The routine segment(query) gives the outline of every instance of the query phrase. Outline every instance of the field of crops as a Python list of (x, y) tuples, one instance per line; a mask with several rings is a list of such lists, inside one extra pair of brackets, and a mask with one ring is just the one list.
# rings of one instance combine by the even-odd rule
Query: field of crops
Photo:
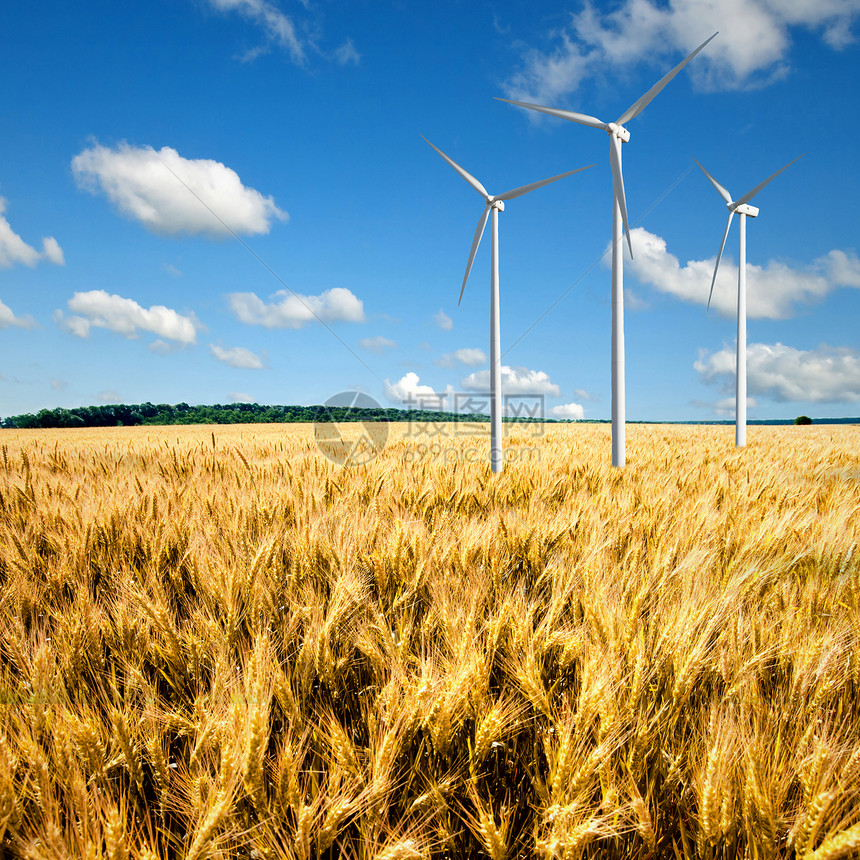
[(395, 860), (426, 858), (846, 858), (860, 855), (860, 427), (750, 427), (748, 449), (735, 450), (732, 427), (628, 427), (627, 469), (612, 470), (607, 426), (506, 427), (511, 458), (501, 476), (489, 474), (487, 424), (478, 436), (449, 424), (431, 439), (396, 425), (381, 455), (365, 465), (342, 469), (320, 454), (308, 425), (1, 432), (0, 466), (0, 856), (44, 858), (343, 858)]

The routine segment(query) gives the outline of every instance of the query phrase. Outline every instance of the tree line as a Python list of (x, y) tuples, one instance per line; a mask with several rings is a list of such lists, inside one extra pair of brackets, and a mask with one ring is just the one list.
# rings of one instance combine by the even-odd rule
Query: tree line
[[(428, 423), (465, 421), (488, 422), (490, 417), (484, 414), (458, 413), (414, 409), (310, 406), (286, 405), (262, 405), (255, 403), (239, 403), (191, 406), (184, 402), (174, 405), (145, 403), (135, 405), (119, 404), (66, 408), (43, 409), (38, 412), (7, 417), (0, 422), (0, 428), (15, 429), (191, 424), (302, 423), (366, 421)], [(813, 420), (805, 415), (794, 419), (761, 419), (748, 421), (752, 425), (811, 424)], [(503, 422), (528, 422), (567, 423), (564, 419), (521, 416), (503, 416)], [(817, 418), (815, 424), (857, 424), (860, 418)], [(651, 421), (634, 422), (646, 424), (674, 423), (689, 424), (732, 424), (731, 420), (669, 422)], [(574, 423), (607, 423), (607, 419), (581, 419)]]
[(489, 421), (487, 415), (445, 413), (431, 410), (406, 410), (391, 408), (329, 407), (320, 405), (304, 406), (262, 405), (254, 403), (239, 403), (191, 406), (184, 402), (174, 405), (145, 403), (133, 405), (121, 404), (49, 409), (5, 418), (0, 424), (4, 428), (16, 429), (191, 424), (284, 423), (299, 423), (363, 421), (403, 422), (476, 421)]

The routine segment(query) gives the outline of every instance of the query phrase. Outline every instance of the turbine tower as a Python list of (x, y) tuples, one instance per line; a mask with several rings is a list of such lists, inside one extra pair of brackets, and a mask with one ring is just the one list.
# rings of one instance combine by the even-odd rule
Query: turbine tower
[(730, 193), (695, 159), (697, 164), (716, 190), (725, 201), (729, 210), (728, 219), (716, 262), (708, 300), (709, 308), (720, 263), (734, 214), (739, 214), (739, 254), (738, 277), (737, 330), (736, 357), (736, 447), (746, 447), (747, 380), (746, 373), (746, 217), (754, 218), (758, 216), (759, 209), (749, 205), (749, 201), (776, 177), (802, 156), (798, 156), (779, 170), (734, 202)]
[(605, 122), (589, 115), (506, 99), (499, 100), (606, 131), (610, 137), (610, 162), (613, 180), (612, 298), (612, 336), (611, 359), (612, 399), (612, 466), (621, 467), (625, 466), (625, 405), (623, 295), (623, 261), (622, 228), (626, 235), (631, 258), (633, 253), (630, 237), (622, 169), (621, 143), (630, 141), (630, 134), (623, 125), (640, 114), (663, 89), (718, 33), (714, 33), (634, 103), (614, 122)]
[(503, 465), (501, 407), (501, 363), (500, 340), (498, 253), (498, 213), (504, 210), (504, 201), (508, 201), (548, 184), (594, 166), (583, 167), (511, 190), (499, 195), (490, 195), (481, 183), (428, 140), (423, 139), (486, 200), (486, 205), (476, 228), (461, 289), (458, 306), (461, 300), (488, 218), (492, 213), (491, 226), (491, 308), (490, 331), (490, 385), (491, 407), (491, 445), (490, 458), (491, 468), (494, 473), (501, 473)]

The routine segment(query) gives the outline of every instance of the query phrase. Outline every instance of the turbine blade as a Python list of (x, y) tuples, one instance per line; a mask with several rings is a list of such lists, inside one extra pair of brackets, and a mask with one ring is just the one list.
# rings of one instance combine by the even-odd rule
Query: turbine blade
[(465, 288), (486, 224), (492, 205), (488, 203), (482, 215), (479, 220), (474, 236), (459, 299), (458, 298), (458, 306), (462, 299)]
[(719, 266), (726, 242), (734, 214), (734, 211), (730, 211), (725, 231), (722, 240), (716, 262), (707, 305), (708, 311), (710, 305)]
[(536, 189), (576, 173), (594, 166), (593, 164), (580, 168), (514, 189), (506, 192), (500, 195), (496, 195), (494, 199), (506, 201), (514, 199)]
[(625, 191), (623, 181), (621, 162), (621, 140), (614, 134), (609, 136), (611, 141), (610, 154), (610, 158), (613, 181), (613, 190), (615, 198), (618, 200), (621, 212), (624, 231), (626, 235), (631, 257), (633, 257), (632, 243), (630, 235), (627, 212)]
[(461, 167), (448, 156), (425, 138), (422, 138), (478, 192), (485, 198), (491, 196), (480, 182), (463, 168)]
[(546, 107), (534, 104), (495, 97), (498, 100), (522, 107), (545, 113), (549, 115), (554, 116), (572, 121), (592, 127), (606, 130), (608, 124), (592, 116), (565, 110)]
[(802, 157), (805, 153), (794, 159), (761, 183), (741, 197), (736, 203), (736, 205), (741, 205), (747, 203), (777, 176)]
[(616, 121), (618, 125), (623, 125), (641, 113), (647, 106), (665, 87), (717, 34), (717, 32), (704, 42), (668, 73), (623, 113)]
[(733, 203), (730, 192), (716, 180), (698, 161), (694, 156), (694, 160), (720, 195), (724, 199), (727, 204)]

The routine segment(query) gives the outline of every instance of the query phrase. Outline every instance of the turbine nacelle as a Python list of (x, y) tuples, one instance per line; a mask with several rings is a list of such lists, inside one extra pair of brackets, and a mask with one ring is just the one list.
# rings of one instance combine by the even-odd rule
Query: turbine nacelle
[(630, 132), (622, 126), (614, 122), (606, 123), (606, 130), (608, 134), (615, 136), (623, 142), (629, 142), (630, 136)]
[[(759, 213), (759, 209), (753, 206), (748, 205), (748, 201), (754, 197), (776, 177), (803, 156), (798, 156), (745, 194), (736, 201), (732, 199), (731, 193), (723, 186), (694, 158), (696, 162), (713, 187), (726, 203), (729, 214), (724, 234), (716, 260), (708, 301), (709, 308), (720, 263), (725, 245), (734, 215), (737, 214), (755, 218)], [(739, 269), (743, 269), (745, 263), (739, 263)]]
[(498, 213), (505, 210), (505, 201), (516, 198), (587, 168), (580, 168), (506, 191), (498, 195), (491, 195), (478, 180), (431, 143), (424, 139), (482, 198), (486, 204), (480, 217), (474, 236), (460, 293), (458, 304), (461, 300), (488, 220), (492, 214), (491, 229), (492, 241), (491, 256), (491, 302), (490, 325), (491, 339), (490, 362), (491, 415), (491, 468), (494, 473), (502, 471), (501, 375), (498, 267)]
[(746, 204), (737, 205), (737, 204), (732, 203), (727, 205), (727, 208), (733, 213), (745, 215), (752, 218), (757, 217), (759, 213), (759, 208)]
[[(616, 246), (626, 237), (629, 253), (633, 257), (622, 169), (622, 144), (629, 141), (630, 135), (624, 126), (640, 114), (653, 100), (717, 34), (715, 33), (666, 74), (635, 102), (616, 118), (616, 122), (606, 122), (597, 117), (577, 112), (524, 102), (501, 99), (515, 105), (593, 128), (606, 131), (610, 138), (610, 166), (612, 174), (613, 198), (612, 310), (612, 466), (623, 466), (625, 461), (624, 337), (623, 330), (623, 251)], [(726, 203), (732, 199), (727, 195)]]
[(504, 201), (514, 199), (546, 185), (586, 169), (587, 167), (580, 168), (507, 191), (499, 195), (491, 195), (479, 181), (428, 140), (424, 139), (472, 188), (479, 193), (486, 202), (485, 208), (480, 218), (475, 232), (458, 303), (462, 300), (463, 293), (488, 219), (493, 209), (502, 213), (505, 209)]

